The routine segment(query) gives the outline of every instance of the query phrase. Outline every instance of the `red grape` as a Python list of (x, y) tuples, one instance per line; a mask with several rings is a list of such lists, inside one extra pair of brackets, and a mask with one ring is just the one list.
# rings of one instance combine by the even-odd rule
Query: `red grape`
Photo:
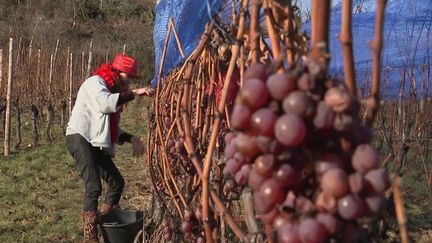
[(298, 80), (298, 88), (301, 90), (305, 91), (309, 91), (315, 88), (315, 82), (311, 77), (309, 74), (305, 73), (303, 74), (302, 74)]
[(271, 95), (275, 100), (282, 101), (285, 97), (289, 93), (295, 89), (296, 89), (296, 83), (293, 77), (287, 74), (283, 73), (276, 73), (269, 76), (266, 83), (269, 91)]
[(231, 125), (234, 129), (241, 130), (247, 129), (250, 125), (251, 112), (250, 108), (244, 105), (235, 105), (232, 112), (231, 119)]
[(383, 169), (375, 169), (377, 170), (372, 170), (367, 173), (364, 178), (365, 178), (366, 184), (368, 188), (368, 191), (371, 192), (378, 194), (382, 194), (388, 189), (390, 184), (389, 180), (388, 175)]
[(237, 147), (236, 147), (235, 143), (230, 143), (232, 144), (228, 144), (224, 149), (224, 155), (225, 159), (229, 159), (234, 157), (234, 155), (237, 151)]
[(229, 159), (226, 164), (223, 170), (223, 174), (225, 175), (229, 175), (233, 176), (239, 171), (242, 166), (242, 164), (238, 162), (234, 159)]
[(345, 89), (338, 87), (332, 87), (326, 91), (324, 99), (327, 106), (328, 106), (333, 110), (336, 112), (344, 112), (351, 106), (352, 100), (351, 96), (348, 93)]
[(248, 79), (244, 84), (242, 88), (238, 97), (241, 101), (241, 103), (246, 105), (248, 106), (253, 110), (255, 110), (264, 106), (268, 102), (269, 98), (269, 93), (268, 89), (263, 81), (258, 79)]
[(282, 202), (284, 198), (284, 191), (282, 186), (281, 183), (274, 179), (269, 179), (264, 181), (259, 190), (256, 194), (260, 197), (262, 197), (260, 201), (262, 201), (260, 203), (255, 205), (259, 213), (266, 213), (278, 203)]
[(335, 118), (335, 114), (323, 101), (319, 101), (317, 108), (317, 111), (313, 121), (314, 126), (319, 129), (329, 129), (333, 128), (334, 118)]
[(303, 242), (300, 237), (298, 231), (298, 226), (291, 223), (285, 223), (278, 228), (277, 233), (278, 242), (281, 243), (301, 243)]
[(387, 203), (387, 199), (383, 196), (372, 196), (370, 197), (366, 197), (365, 200), (368, 210), (373, 213), (378, 214), (382, 213), (385, 208)]
[(259, 150), (255, 141), (255, 138), (252, 136), (243, 133), (239, 133), (241, 134), (238, 134), (235, 140), (235, 144), (239, 152), (246, 157), (252, 157), (259, 153)]
[(332, 168), (334, 169), (330, 169), (322, 175), (321, 186), (325, 194), (338, 198), (343, 196), (347, 194), (349, 192), (348, 179), (348, 178), (345, 172), (341, 169), (337, 168)]
[(327, 236), (327, 232), (324, 226), (320, 223), (314, 219), (311, 218), (307, 218), (300, 222), (299, 228), (298, 231), (303, 243), (320, 243), (324, 242)]
[(335, 168), (339, 168), (343, 169), (344, 168), (342, 159), (337, 155), (332, 153), (328, 153), (319, 157), (315, 163), (315, 171), (319, 177), (320, 176), (324, 174), (324, 173), (330, 169)]
[(332, 234), (336, 234), (341, 227), (342, 225), (340, 218), (333, 214), (327, 213), (320, 213), (316, 215), (316, 220), (324, 226), (329, 234), (334, 235)]
[(287, 146), (296, 146), (303, 142), (306, 134), (306, 127), (302, 119), (296, 115), (287, 113), (283, 115), (276, 121), (275, 128), (275, 135), (277, 140), (281, 143)]
[(314, 111), (314, 105), (312, 100), (305, 92), (301, 91), (292, 91), (283, 101), (283, 110), (287, 113), (292, 113), (304, 118), (308, 117), (312, 115)]
[(351, 174), (348, 179), (349, 181), (350, 191), (353, 193), (359, 193), (363, 191), (365, 187), (365, 181), (362, 174), (358, 173), (353, 173), (355, 174)]
[(297, 171), (290, 166), (289, 164), (282, 164), (274, 174), (274, 177), (281, 182), (282, 185), (286, 188), (288, 188), (295, 184), (296, 181), (298, 177), (297, 175)]
[(373, 169), (375, 169), (379, 167), (379, 155), (375, 149), (368, 144), (362, 144), (357, 146), (352, 156), (352, 164), (353, 168), (359, 172), (364, 173), (365, 173)]
[(275, 164), (275, 159), (273, 155), (271, 154), (264, 154), (266, 155), (261, 155), (256, 158), (254, 164), (254, 168), (258, 174), (259, 174), (265, 177), (270, 177), (272, 174), (273, 168)]
[(261, 108), (253, 113), (251, 117), (251, 124), (252, 128), (257, 134), (269, 137), (273, 137), (274, 135), (274, 126), (276, 122), (277, 118), (277, 117), (274, 112), (267, 108)]
[(350, 194), (338, 200), (338, 212), (341, 217), (345, 219), (350, 220), (356, 219), (362, 216), (365, 210), (365, 202), (360, 198), (359, 197), (352, 194)]
[(251, 169), (249, 174), (248, 181), (248, 185), (254, 190), (258, 190), (262, 184), (267, 178), (263, 176), (258, 173), (257, 173), (255, 169)]
[(234, 139), (236, 135), (232, 132), (229, 132), (225, 134), (224, 139), (225, 144), (227, 145), (231, 144), (231, 143)]
[(267, 78), (267, 69), (265, 65), (261, 63), (257, 63), (250, 65), (247, 69), (245, 73), (245, 80), (251, 79), (255, 79), (266, 80)]

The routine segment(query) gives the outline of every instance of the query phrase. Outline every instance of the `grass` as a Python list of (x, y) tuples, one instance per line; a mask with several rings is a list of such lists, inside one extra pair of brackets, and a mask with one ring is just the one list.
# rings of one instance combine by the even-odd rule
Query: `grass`
[(0, 177), (0, 186), (2, 196), (0, 200), (1, 207), (5, 209), (0, 211), (0, 242), (75, 242), (79, 240), (79, 234), (77, 225), (79, 218), (77, 212), (80, 212), (80, 207), (82, 184), (74, 169), (74, 163), (64, 148), (62, 141), (57, 141), (49, 145), (43, 145), (27, 151), (14, 154), (8, 158), (1, 158), (0, 173), (5, 176)]
[[(427, 181), (425, 173), (422, 167), (419, 163), (414, 161), (414, 163), (410, 164), (410, 169), (402, 176), (402, 184), (401, 186), (405, 202), (405, 208), (408, 220), (408, 228), (411, 236), (415, 242), (432, 242), (432, 208), (431, 203), (432, 197), (430, 189), (427, 184)], [(429, 159), (429, 164), (432, 162)]]

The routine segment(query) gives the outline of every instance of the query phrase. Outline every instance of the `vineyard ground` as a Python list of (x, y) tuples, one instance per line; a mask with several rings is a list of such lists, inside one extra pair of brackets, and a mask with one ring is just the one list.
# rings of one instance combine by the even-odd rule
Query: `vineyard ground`
[[(19, 151), (13, 151), (11, 156), (7, 158), (0, 156), (0, 242), (79, 242), (83, 240), (80, 228), (80, 216), (83, 184), (75, 170), (74, 163), (65, 148), (62, 133), (57, 121), (53, 131), (55, 140), (51, 143), (47, 143), (45, 137), (41, 134), (41, 144), (36, 147), (29, 147), (31, 136), (31, 131), (26, 122), (28, 118), (23, 116), (23, 142)], [(413, 166), (403, 179), (402, 189), (404, 193), (411, 234), (415, 242), (432, 242), (432, 208), (430, 204), (430, 197), (422, 168)], [(118, 146), (115, 160), (126, 181), (126, 188), (121, 203), (121, 207), (144, 210), (147, 216), (145, 222), (150, 223), (154, 213), (151, 203), (151, 189), (144, 159), (132, 158), (130, 145)], [(126, 106), (123, 116), (122, 128), (133, 133), (145, 136), (147, 126), (145, 120), (149, 100), (142, 100)], [(158, 232), (156, 227), (152, 236), (146, 237), (148, 242), (158, 242), (157, 238)], [(0, 141), (3, 145), (4, 132), (2, 129)], [(389, 238), (398, 239), (397, 232), (389, 232), (396, 234)]]

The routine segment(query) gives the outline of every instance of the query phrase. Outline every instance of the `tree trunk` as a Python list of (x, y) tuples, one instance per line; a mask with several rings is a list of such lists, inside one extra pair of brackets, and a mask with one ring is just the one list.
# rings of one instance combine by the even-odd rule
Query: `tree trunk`
[(38, 127), (37, 122), (38, 117), (39, 113), (39, 112), (36, 106), (33, 104), (31, 107), (31, 111), (32, 115), (31, 117), (32, 125), (33, 143), (34, 146), (37, 146), (39, 141)]
[(46, 134), (48, 142), (52, 142), (52, 127), (54, 116), (54, 111), (53, 106), (51, 101), (50, 101), (47, 107), (47, 121)]
[(21, 111), (19, 105), (19, 100), (18, 97), (14, 103), (14, 106), (16, 114), (16, 142), (13, 149), (18, 150), (20, 146), (22, 141), (21, 134)]
[(61, 127), (63, 131), (64, 134), (66, 129), (67, 115), (67, 104), (65, 100), (64, 99), (61, 103)]

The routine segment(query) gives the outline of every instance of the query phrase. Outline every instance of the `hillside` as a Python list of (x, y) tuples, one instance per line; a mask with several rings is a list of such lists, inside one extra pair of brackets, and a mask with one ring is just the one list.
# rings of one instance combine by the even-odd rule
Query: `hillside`
[(8, 0), (0, 0), (0, 48), (5, 49), (9, 35), (21, 41), (21, 46), (29, 47), (31, 43), (33, 48), (53, 48), (58, 38), (60, 43), (60, 48), (71, 47), (72, 51), (80, 52), (84, 50), (88, 50), (90, 41), (93, 41), (93, 47), (96, 53), (110, 51), (111, 53), (118, 52), (126, 45), (127, 53), (135, 55), (143, 62), (143, 66), (148, 67), (141, 76), (146, 77), (152, 76), (154, 59), (152, 39), (154, 12), (154, 4), (152, 0), (128, 0), (124, 1), (114, 0), (43, 0), (39, 1), (23, 0), (12, 1)]

